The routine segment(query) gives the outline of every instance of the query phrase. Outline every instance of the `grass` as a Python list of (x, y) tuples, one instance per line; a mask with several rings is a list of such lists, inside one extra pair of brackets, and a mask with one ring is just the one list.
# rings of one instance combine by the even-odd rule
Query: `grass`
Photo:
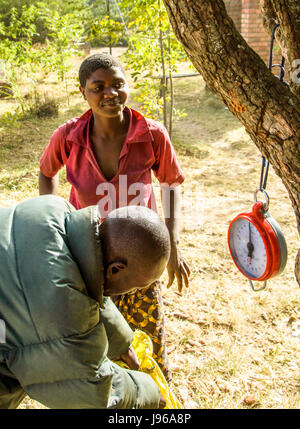
[[(300, 379), (299, 375), (300, 349), (300, 311), (299, 288), (294, 275), (294, 262), (299, 242), (294, 215), (286, 189), (270, 167), (267, 189), (270, 197), (270, 212), (281, 226), (288, 244), (289, 257), (285, 271), (280, 276), (269, 280), (266, 289), (260, 292), (253, 292), (245, 278), (237, 272), (230, 257), (226, 240), (227, 229), (231, 220), (241, 211), (250, 211), (253, 203), (253, 194), (259, 183), (261, 155), (239, 122), (214, 95), (207, 91), (200, 76), (175, 80), (176, 108), (185, 109), (187, 115), (175, 124), (173, 142), (186, 177), (183, 186), (183, 216), (180, 248), (191, 269), (190, 286), (179, 295), (176, 284), (166, 291), (167, 274), (163, 275), (163, 295), (169, 358), (173, 374), (172, 388), (186, 408), (258, 408), (295, 409), (300, 407)], [(38, 195), (38, 184), (39, 158), (53, 131), (70, 117), (81, 114), (86, 108), (79, 95), (72, 95), (70, 109), (62, 102), (59, 117), (25, 120), (20, 127), (2, 128), (0, 132), (0, 206), (8, 206), (24, 199)], [(60, 195), (68, 198), (70, 188), (65, 179), (64, 170), (60, 176)], [(44, 408), (39, 403), (26, 398), (19, 408)], [(5, 111), (9, 106), (9, 101), (0, 101), (0, 110)]]

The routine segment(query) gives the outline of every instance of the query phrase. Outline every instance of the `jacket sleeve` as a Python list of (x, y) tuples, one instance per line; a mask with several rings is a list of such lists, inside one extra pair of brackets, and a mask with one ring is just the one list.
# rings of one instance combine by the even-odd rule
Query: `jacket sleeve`
[(108, 340), (108, 349), (107, 356), (112, 359), (126, 352), (131, 344), (133, 340), (133, 332), (124, 318), (120, 312), (110, 298), (104, 296), (103, 303), (104, 308), (100, 308), (100, 320), (104, 325), (106, 332)]
[(0, 363), (0, 409), (13, 409), (17, 408), (26, 395), (24, 391), (20, 385), (18, 381), (7, 369), (5, 364)]
[(11, 352), (7, 362), (8, 368), (15, 376), (26, 393), (33, 399), (38, 401), (49, 408), (58, 409), (96, 409), (107, 408), (122, 409), (149, 408), (154, 409), (159, 407), (160, 392), (158, 387), (149, 375), (141, 372), (124, 369), (111, 361), (107, 358), (108, 343), (104, 323), (98, 323), (97, 325), (85, 332), (67, 337), (54, 339), (47, 342), (25, 346)]

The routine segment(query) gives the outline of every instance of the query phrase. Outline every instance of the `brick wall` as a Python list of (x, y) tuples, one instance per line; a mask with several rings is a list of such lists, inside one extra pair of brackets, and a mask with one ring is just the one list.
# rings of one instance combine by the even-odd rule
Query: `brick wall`
[[(259, 5), (259, 0), (224, 0), (228, 13), (233, 20), (238, 30), (239, 30), (246, 41), (260, 56), (265, 62), (268, 65), (269, 58), (270, 36), (264, 28), (263, 21)], [(273, 60), (273, 64), (281, 62), (281, 53), (274, 43)], [(279, 74), (279, 68), (274, 68), (275, 74)]]
[(241, 31), (241, 27), (242, 9), (242, 1), (240, 0), (225, 0), (224, 2), (226, 6), (227, 11), (230, 16), (233, 20), (238, 30)]

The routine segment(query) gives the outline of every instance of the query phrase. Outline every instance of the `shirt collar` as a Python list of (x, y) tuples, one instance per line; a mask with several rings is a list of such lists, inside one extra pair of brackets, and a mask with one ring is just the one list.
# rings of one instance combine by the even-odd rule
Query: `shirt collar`
[(143, 115), (131, 108), (125, 107), (125, 110), (129, 116), (130, 120), (126, 141), (128, 144), (148, 141), (152, 141), (153, 139), (152, 135), (150, 131), (146, 120)]
[[(126, 106), (124, 110), (129, 116), (129, 126), (125, 143), (129, 144), (143, 142), (148, 141), (152, 141), (153, 137), (146, 120), (144, 116), (138, 112)], [(91, 120), (93, 114), (91, 109), (90, 109), (79, 117), (75, 127), (71, 129), (67, 137), (70, 141), (75, 141), (85, 146), (87, 145), (87, 140), (86, 135), (89, 131), (90, 120)], [(81, 128), (82, 132), (78, 132)]]

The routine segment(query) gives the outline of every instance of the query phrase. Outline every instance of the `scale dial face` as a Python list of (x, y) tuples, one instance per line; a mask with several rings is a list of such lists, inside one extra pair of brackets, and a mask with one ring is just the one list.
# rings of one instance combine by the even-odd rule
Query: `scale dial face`
[(233, 259), (239, 268), (248, 278), (255, 279), (261, 278), (264, 274), (267, 268), (267, 256), (265, 244), (261, 235), (253, 223), (246, 219), (242, 218), (237, 218), (232, 224), (229, 233), (229, 243)]

